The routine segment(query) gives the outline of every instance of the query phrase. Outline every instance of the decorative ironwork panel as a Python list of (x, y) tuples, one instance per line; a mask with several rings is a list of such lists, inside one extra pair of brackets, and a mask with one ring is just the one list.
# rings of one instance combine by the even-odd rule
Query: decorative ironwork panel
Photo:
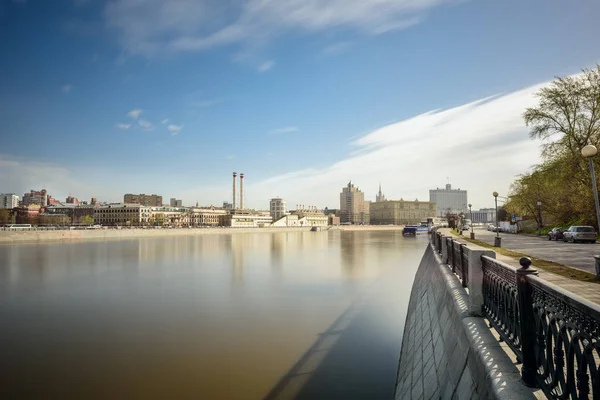
[(537, 377), (538, 383), (547, 396), (554, 399), (600, 399), (600, 306), (588, 302), (565, 290), (536, 277), (527, 277), (531, 289), (537, 339), (536, 343)]
[(514, 269), (507, 265), (492, 258), (486, 256), (482, 256), (483, 278), (483, 286), (482, 288), (484, 300), (483, 311), (489, 321), (491, 326), (494, 327), (504, 341), (510, 346), (517, 356), (518, 360), (522, 360), (520, 333), (520, 313), (517, 294), (516, 274)]

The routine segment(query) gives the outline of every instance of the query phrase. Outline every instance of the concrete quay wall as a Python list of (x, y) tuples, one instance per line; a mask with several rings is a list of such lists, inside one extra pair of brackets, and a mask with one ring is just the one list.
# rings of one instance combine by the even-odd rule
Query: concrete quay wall
[(519, 369), (507, 350), (507, 346), (497, 340), (486, 323), (485, 319), (470, 312), (468, 295), (457, 278), (430, 245), (426, 250), (417, 272), (411, 293), (401, 350), (395, 394), (395, 399), (533, 399), (538, 396), (521, 382)]
[[(57, 230), (53, 231), (49, 230), (15, 231), (0, 231), (0, 244), (36, 243), (58, 241), (104, 240), (113, 240), (149, 237), (184, 236), (190, 236), (212, 234), (266, 233), (293, 232), (309, 232), (312, 227), (277, 227), (255, 228), (200, 228), (188, 229), (184, 228), (170, 229), (111, 229), (77, 230)], [(346, 231), (394, 230), (401, 230), (403, 227), (396, 226), (384, 227), (366, 226), (362, 227), (358, 226), (343, 227), (335, 226), (325, 230)]]
[(148, 237), (185, 236), (190, 236), (214, 234), (250, 233), (299, 232), (306, 232), (310, 231), (310, 227), (292, 228), (216, 228), (180, 229), (108, 229), (86, 230), (26, 231), (0, 231), (0, 244), (11, 244), (56, 241), (104, 240), (141, 238)]

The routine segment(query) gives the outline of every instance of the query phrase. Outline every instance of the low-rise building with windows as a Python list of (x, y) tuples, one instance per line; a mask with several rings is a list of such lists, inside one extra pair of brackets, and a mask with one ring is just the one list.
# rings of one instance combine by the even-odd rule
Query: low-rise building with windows
[(100, 205), (94, 208), (93, 216), (95, 224), (108, 225), (132, 226), (147, 225), (150, 223), (151, 213), (151, 207), (144, 206), (139, 204), (131, 204), (116, 203), (112, 204)]
[(219, 216), (219, 226), (230, 227), (259, 227), (270, 226), (273, 221), (273, 219), (270, 215), (265, 213), (257, 214), (253, 214), (249, 212), (241, 210), (236, 210), (235, 213), (225, 214)]
[(410, 225), (420, 223), (436, 216), (436, 204), (431, 202), (413, 201), (405, 201), (401, 199), (399, 200), (387, 200), (379, 202), (374, 202), (370, 203), (370, 223), (373, 225)]

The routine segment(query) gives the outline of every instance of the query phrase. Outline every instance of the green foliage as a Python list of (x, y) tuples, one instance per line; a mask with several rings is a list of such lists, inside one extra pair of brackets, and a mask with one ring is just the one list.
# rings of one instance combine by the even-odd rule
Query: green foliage
[[(562, 227), (578, 224), (597, 226), (589, 162), (580, 155), (581, 148), (588, 144), (600, 145), (600, 64), (593, 69), (585, 70), (577, 77), (559, 77), (547, 87), (540, 90), (537, 94), (539, 101), (537, 107), (528, 108), (524, 114), (525, 123), (531, 128), (530, 137), (544, 140), (542, 153), (544, 162), (518, 177), (511, 187), (506, 208), (509, 213), (521, 216), (525, 219), (533, 219), (547, 229), (552, 225)], [(537, 201), (541, 201), (542, 219), (538, 218)], [(595, 169), (600, 172), (600, 166), (595, 156), (594, 163)]]
[(0, 209), (0, 225), (10, 224), (14, 223), (15, 218), (12, 214), (10, 209)]
[(94, 224), (94, 220), (92, 216), (86, 215), (81, 219), (81, 223), (84, 225), (92, 225)]

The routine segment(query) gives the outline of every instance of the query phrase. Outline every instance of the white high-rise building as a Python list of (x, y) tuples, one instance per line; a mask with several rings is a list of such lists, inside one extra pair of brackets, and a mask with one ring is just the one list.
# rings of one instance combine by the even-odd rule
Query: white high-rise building
[(19, 204), (19, 196), (13, 193), (10, 193), (6, 194), (0, 194), (0, 209), (11, 209), (17, 207)]
[(438, 217), (443, 217), (447, 214), (458, 214), (462, 212), (466, 213), (468, 209), (467, 191), (459, 189), (452, 189), (451, 184), (446, 184), (445, 189), (436, 188), (429, 191), (429, 201), (436, 204), (436, 213)]
[(287, 209), (286, 201), (280, 198), (274, 198), (270, 200), (270, 214), (273, 219), (273, 221), (276, 221), (284, 216), (288, 214)]

